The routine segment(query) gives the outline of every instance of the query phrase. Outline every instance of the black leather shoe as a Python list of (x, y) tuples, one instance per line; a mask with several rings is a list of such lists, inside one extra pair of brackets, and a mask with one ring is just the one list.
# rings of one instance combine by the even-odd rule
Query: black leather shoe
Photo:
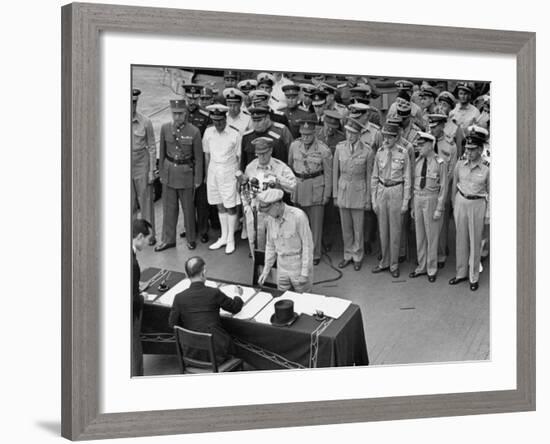
[(389, 267), (381, 267), (378, 265), (372, 269), (372, 273), (374, 273), (374, 274), (389, 270)]
[(442, 262), (438, 262), (437, 265), (438, 269), (441, 269), (445, 267), (445, 263), (444, 261)]
[(180, 238), (184, 238), (186, 237), (186, 233), (185, 231), (180, 233)]
[(207, 233), (206, 233), (202, 235), (201, 234), (200, 241), (203, 243), (207, 243), (209, 241), (209, 237)]
[(391, 271), (391, 273), (392, 277), (397, 278), (401, 277), (400, 276), (400, 271), (401, 270), (397, 269), (393, 271)]
[(361, 269), (362, 263), (363, 262), (354, 262), (354, 269), (355, 271), (359, 271)]
[(190, 242), (187, 243), (187, 248), (190, 250), (194, 250), (196, 247), (196, 242), (194, 241)]
[(155, 237), (151, 237), (148, 242), (149, 246), (154, 246), (157, 242), (156, 238)]
[(455, 285), (459, 283), (467, 280), (468, 278), (465, 277), (461, 278), (454, 277), (450, 279), (449, 282), (450, 285)]
[(344, 258), (338, 265), (339, 268), (344, 268), (350, 264), (352, 263), (352, 261), (351, 259), (345, 260)]
[(318, 258), (314, 259), (313, 260), (313, 265), (318, 265), (320, 263), (320, 259)]
[(436, 275), (428, 275), (428, 281), (432, 283), (436, 281)]
[(420, 276), (428, 274), (426, 272), (422, 272), (418, 273), (415, 271), (414, 271), (409, 274), (409, 278), (416, 278)]
[(170, 248), (173, 248), (177, 245), (174, 243), (166, 243), (162, 242), (161, 244), (157, 245), (154, 249), (154, 251), (159, 252), (163, 251)]
[(478, 282), (472, 283), (474, 282), (470, 282), (470, 289), (471, 291), (475, 291), (477, 290), (479, 286)]
[(398, 261), (400, 263), (401, 263), (405, 262), (406, 258), (406, 256), (399, 256)]

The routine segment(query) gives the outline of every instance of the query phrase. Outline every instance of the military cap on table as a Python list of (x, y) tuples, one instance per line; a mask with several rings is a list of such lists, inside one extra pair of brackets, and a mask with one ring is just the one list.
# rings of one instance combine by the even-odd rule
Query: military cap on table
[(338, 129), (340, 126), (342, 117), (338, 111), (332, 110), (326, 110), (323, 112), (324, 118), (324, 123), (325, 123), (330, 127)]
[(282, 87), (282, 90), (286, 97), (287, 96), (296, 96), (299, 94), (300, 90), (300, 86), (296, 84), (287, 84)]
[(327, 102), (326, 101), (327, 94), (326, 92), (322, 90), (316, 89), (313, 93), (311, 97), (312, 99), (312, 103), (314, 106), (318, 106), (322, 105)]
[(394, 124), (386, 123), (383, 127), (381, 132), (385, 135), (393, 136), (397, 136), (399, 133), (400, 128), (398, 125)]
[(416, 137), (414, 142), (415, 146), (420, 144), (426, 141), (430, 142), (435, 143), (435, 136), (429, 133), (419, 131)]
[(275, 77), (271, 74), (266, 72), (262, 72), (257, 75), (257, 79), (258, 85), (262, 84), (266, 84), (272, 86), (273, 86), (275, 82)]
[(257, 195), (258, 202), (266, 204), (271, 204), (282, 200), (284, 195), (283, 189), (275, 188), (268, 188), (260, 193)]
[(206, 108), (210, 113), (210, 118), (213, 120), (221, 120), (225, 118), (228, 111), (228, 107), (222, 104), (214, 104), (206, 106)]
[(406, 91), (411, 91), (414, 85), (413, 82), (406, 80), (402, 79), (404, 80), (398, 80), (394, 82), (394, 83), (399, 90)]
[(429, 124), (429, 127), (432, 128), (438, 125), (438, 124), (447, 122), (448, 118), (448, 116), (444, 114), (440, 113), (432, 113), (434, 114), (429, 114), (427, 115)]
[(175, 100), (170, 100), (170, 107), (172, 112), (182, 112), (187, 110), (187, 103), (182, 99), (179, 99)]
[(182, 86), (186, 96), (190, 98), (199, 98), (203, 87), (201, 85), (192, 83), (188, 84), (183, 83)]
[(247, 94), (251, 91), (256, 89), (258, 85), (258, 84), (257, 80), (253, 79), (244, 79), (237, 84), (237, 88), (246, 93)]
[(233, 87), (229, 88), (225, 88), (222, 93), (224, 98), (225, 98), (226, 102), (240, 102), (245, 98), (245, 94), (237, 88), (231, 88)]
[(253, 106), (248, 108), (248, 110), (250, 114), (253, 121), (258, 121), (264, 118), (269, 112), (269, 108), (268, 108), (264, 106)]
[(250, 142), (254, 145), (255, 151), (255, 153), (258, 154), (264, 153), (268, 151), (273, 148), (273, 139), (266, 137), (259, 137)]
[(442, 101), (447, 103), (452, 107), (454, 107), (456, 103), (456, 99), (453, 94), (448, 91), (442, 91), (437, 97), (436, 101), (438, 102), (442, 102)]
[(141, 94), (141, 90), (136, 88), (133, 88), (132, 91), (132, 99), (133, 101), (137, 101), (140, 94)]
[(345, 129), (349, 131), (354, 133), (358, 133), (365, 129), (365, 126), (355, 119), (351, 117), (349, 117), (346, 122)]

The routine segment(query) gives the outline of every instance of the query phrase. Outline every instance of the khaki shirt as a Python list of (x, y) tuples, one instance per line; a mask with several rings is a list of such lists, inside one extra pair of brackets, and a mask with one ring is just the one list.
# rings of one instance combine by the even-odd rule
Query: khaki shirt
[(132, 119), (132, 129), (133, 133), (132, 142), (132, 178), (144, 177), (153, 173), (156, 167), (156, 146), (153, 126), (151, 120), (141, 114), (136, 112)]
[(421, 188), (423, 162), (425, 158), (420, 156), (416, 159), (414, 168), (415, 172), (414, 177), (414, 196), (418, 196), (428, 194), (437, 194), (438, 196), (436, 209), (442, 213), (444, 210), (446, 197), (448, 189), (448, 181), (447, 164), (443, 159), (434, 153), (434, 155), (427, 157), (426, 179), (424, 188)]
[(296, 178), (288, 165), (277, 159), (271, 158), (268, 164), (265, 166), (260, 165), (258, 159), (255, 159), (246, 166), (245, 175), (249, 178), (257, 177), (260, 182), (264, 181), (268, 182), (271, 177), (276, 178), (283, 190), (291, 195), (296, 187)]
[(375, 152), (382, 146), (383, 140), (381, 132), (379, 126), (371, 122), (367, 122), (366, 127), (361, 133), (360, 140), (368, 145)]
[(487, 200), (487, 204), (485, 217), (488, 218), (490, 213), (489, 197), (490, 181), (490, 165), (488, 161), (480, 158), (477, 162), (473, 163), (468, 160), (459, 160), (454, 170), (452, 193), (453, 200), (459, 189), (464, 194), (468, 196), (478, 196), (483, 197)]
[(476, 121), (480, 114), (479, 110), (472, 104), (468, 104), (466, 107), (462, 108), (460, 104), (457, 104), (455, 108), (450, 112), (449, 117), (455, 120), (456, 124), (463, 129), (465, 129)]
[(339, 130), (335, 130), (333, 135), (329, 135), (326, 126), (318, 126), (316, 128), (315, 137), (327, 145), (331, 151), (333, 156), (337, 144), (347, 139), (343, 132)]
[(267, 237), (265, 253), (265, 268), (271, 269), (277, 258), (278, 268), (288, 268), (288, 265), (292, 265), (295, 272), (307, 277), (312, 273), (313, 253), (314, 248), (312, 235), (307, 216), (301, 209), (284, 204), (285, 208), (283, 214), (280, 218), (276, 219), (270, 216), (266, 217)]
[(295, 173), (301, 175), (322, 172), (318, 177), (303, 179), (297, 176), (297, 184), (294, 193), (292, 193), (292, 201), (301, 206), (323, 205), (327, 203), (331, 195), (332, 185), (332, 179), (333, 157), (331, 152), (327, 145), (320, 141), (315, 139), (312, 145), (307, 150), (301, 139), (297, 139), (290, 145), (288, 165)]
[(359, 140), (356, 144), (352, 147), (350, 142), (346, 140), (338, 144), (335, 151), (333, 162), (333, 197), (337, 197), (336, 206), (349, 209), (365, 209), (371, 205), (370, 187), (370, 179), (374, 152), (370, 147)]
[(452, 182), (453, 172), (455, 167), (458, 159), (457, 147), (453, 139), (444, 133), (441, 138), (437, 140), (438, 154), (447, 164), (447, 177), (449, 182)]
[(377, 152), (374, 162), (371, 181), (372, 199), (374, 202), (378, 188), (383, 186), (380, 182), (386, 183), (393, 182), (403, 182), (403, 206), (407, 206), (411, 196), (411, 171), (410, 158), (406, 148), (397, 143), (390, 149), (383, 147)]

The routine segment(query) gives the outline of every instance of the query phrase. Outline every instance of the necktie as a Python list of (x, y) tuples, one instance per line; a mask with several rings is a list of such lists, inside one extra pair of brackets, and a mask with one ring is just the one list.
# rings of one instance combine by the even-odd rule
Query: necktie
[(424, 156), (421, 172), (420, 189), (424, 189), (426, 184), (427, 163), (427, 161), (426, 156), (425, 158)]

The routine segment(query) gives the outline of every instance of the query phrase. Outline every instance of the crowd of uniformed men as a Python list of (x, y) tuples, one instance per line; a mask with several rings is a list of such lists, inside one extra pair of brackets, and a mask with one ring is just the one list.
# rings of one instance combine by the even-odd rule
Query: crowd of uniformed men
[[(197, 237), (206, 244), (209, 240), (209, 226), (219, 221), (221, 236), (208, 247), (212, 250), (224, 248), (228, 255), (235, 251), (235, 232), (248, 239), (251, 251), (277, 248), (277, 261), (287, 262), (288, 274), (299, 273), (303, 279), (289, 286), (303, 292), (311, 288), (313, 266), (319, 263), (322, 252), (332, 249), (338, 235), (343, 239), (343, 257), (337, 267), (352, 265), (359, 272), (365, 254), (378, 253), (378, 262), (371, 272), (376, 273), (388, 270), (394, 278), (399, 277), (401, 263), (408, 257), (416, 260), (417, 266), (408, 274), (412, 279), (425, 274), (431, 283), (447, 260), (450, 221), (453, 216), (456, 228), (456, 275), (448, 282), (452, 285), (468, 280), (472, 291), (478, 288), (482, 249), (486, 248), (489, 219), (489, 140), (490, 108), (488, 91), (481, 91), (472, 83), (458, 81), (452, 91), (444, 90), (447, 82), (396, 80), (397, 97), (384, 113), (370, 103), (378, 95), (376, 87), (367, 77), (347, 76), (347, 83), (336, 85), (323, 75), (294, 82), (281, 73), (261, 73), (250, 78), (240, 79), (235, 71), (224, 71), (224, 88), (218, 96), (208, 85), (182, 84), (183, 99), (170, 101), (172, 120), (161, 126), (158, 169), (163, 187), (162, 195), (163, 217), (160, 243), (153, 235), (150, 242), (158, 252), (175, 247), (179, 205), (183, 211), (187, 248), (195, 250)], [(141, 91), (134, 88), (132, 164), (134, 201), (143, 218), (155, 226), (151, 185), (156, 167), (156, 146), (151, 121), (135, 110)], [(277, 199), (285, 202), (277, 217), (289, 226), (278, 229), (269, 222), (270, 207)], [(307, 235), (301, 220), (309, 221)], [(269, 189), (282, 190), (275, 193), (260, 193)]]

